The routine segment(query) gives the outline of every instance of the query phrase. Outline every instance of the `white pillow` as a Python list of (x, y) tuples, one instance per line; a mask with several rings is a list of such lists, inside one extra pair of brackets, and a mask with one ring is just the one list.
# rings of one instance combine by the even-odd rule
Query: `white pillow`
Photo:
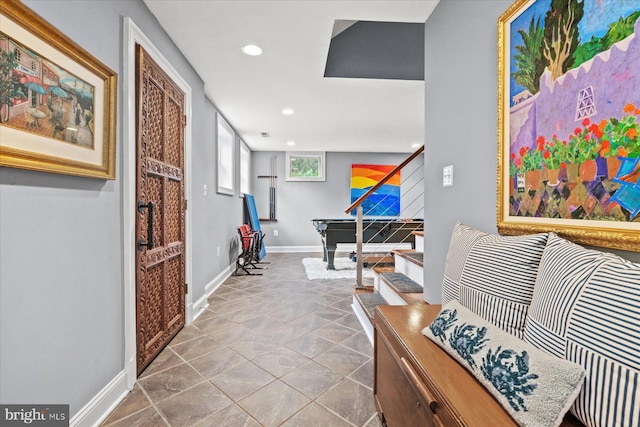
[(528, 309), (530, 305), (539, 264), (547, 239), (547, 233), (518, 236), (503, 236), (482, 232), (458, 222), (454, 228), (446, 259), (442, 292), (444, 305), (453, 300), (457, 300), (468, 309), (509, 333), (522, 339)]
[(432, 324), (423, 330), (423, 334), (440, 346), (478, 379), (481, 384), (487, 389), (520, 425), (531, 427), (554, 427), (559, 426), (583, 385), (585, 371), (580, 365), (551, 355), (512, 335), (505, 332), (468, 310), (457, 302), (453, 301), (444, 306)]
[(639, 427), (640, 421), (640, 264), (633, 263), (612, 254), (583, 248), (551, 233), (541, 263), (524, 335), (525, 340), (548, 352), (580, 364), (587, 370), (585, 385), (570, 411), (588, 427), (605, 426)]

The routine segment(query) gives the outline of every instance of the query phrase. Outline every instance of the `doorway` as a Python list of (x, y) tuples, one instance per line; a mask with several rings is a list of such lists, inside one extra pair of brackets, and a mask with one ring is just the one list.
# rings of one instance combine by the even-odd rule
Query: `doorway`
[(185, 280), (185, 230), (185, 128), (186, 124), (185, 105), (185, 94), (141, 46), (137, 43), (135, 48), (136, 138), (136, 239), (135, 243), (136, 257), (136, 371), (138, 376), (181, 329), (185, 324), (186, 317), (185, 302), (186, 285)]

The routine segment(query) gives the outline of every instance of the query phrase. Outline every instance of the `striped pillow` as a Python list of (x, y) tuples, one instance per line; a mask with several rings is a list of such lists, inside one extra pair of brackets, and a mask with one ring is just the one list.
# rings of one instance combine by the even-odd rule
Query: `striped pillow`
[(636, 427), (640, 425), (640, 324), (640, 264), (635, 264), (612, 254), (582, 248), (551, 233), (543, 256), (524, 335), (526, 341), (550, 353), (582, 365), (587, 371), (585, 384), (570, 411), (588, 427), (603, 426), (617, 426)]
[(458, 222), (454, 228), (446, 259), (442, 292), (443, 306), (455, 299), (468, 309), (509, 333), (522, 339), (525, 322), (532, 296), (539, 264), (547, 239), (547, 233), (521, 236), (501, 236), (482, 232)]

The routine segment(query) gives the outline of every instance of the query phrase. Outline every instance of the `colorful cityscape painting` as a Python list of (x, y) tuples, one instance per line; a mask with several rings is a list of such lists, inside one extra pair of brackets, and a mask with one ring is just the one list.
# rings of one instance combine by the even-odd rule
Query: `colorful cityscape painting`
[[(368, 216), (400, 216), (400, 192), (401, 174), (398, 172), (384, 184), (365, 200), (362, 205), (363, 209), (363, 215)], [(369, 190), (377, 184), (388, 174), (394, 170), (397, 166), (389, 165), (352, 164), (351, 175), (351, 203), (353, 203)], [(355, 209), (351, 214), (356, 215)]]
[(510, 24), (508, 62), (509, 126), (505, 136), (509, 170), (508, 195), (510, 216), (557, 219), (640, 222), (640, 19), (640, 3), (636, 1), (556, 0), (539, 0), (532, 3)]
[(23, 131), (40, 135), (59, 141), (73, 144), (82, 147), (94, 149), (94, 95), (95, 87), (13, 39), (5, 34), (0, 33), (0, 125), (7, 126)]

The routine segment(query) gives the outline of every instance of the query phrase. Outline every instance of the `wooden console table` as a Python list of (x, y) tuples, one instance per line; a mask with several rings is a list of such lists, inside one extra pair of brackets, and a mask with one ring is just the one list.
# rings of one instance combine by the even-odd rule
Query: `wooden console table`
[[(422, 329), (430, 324), (440, 311), (441, 305), (418, 304), (405, 306), (380, 306), (376, 309), (375, 322), (374, 394), (379, 417), (387, 427), (418, 426), (465, 426), (474, 427), (517, 426), (514, 420), (474, 377), (443, 350), (422, 334)], [(567, 415), (561, 427), (578, 427), (582, 425), (573, 416)]]

